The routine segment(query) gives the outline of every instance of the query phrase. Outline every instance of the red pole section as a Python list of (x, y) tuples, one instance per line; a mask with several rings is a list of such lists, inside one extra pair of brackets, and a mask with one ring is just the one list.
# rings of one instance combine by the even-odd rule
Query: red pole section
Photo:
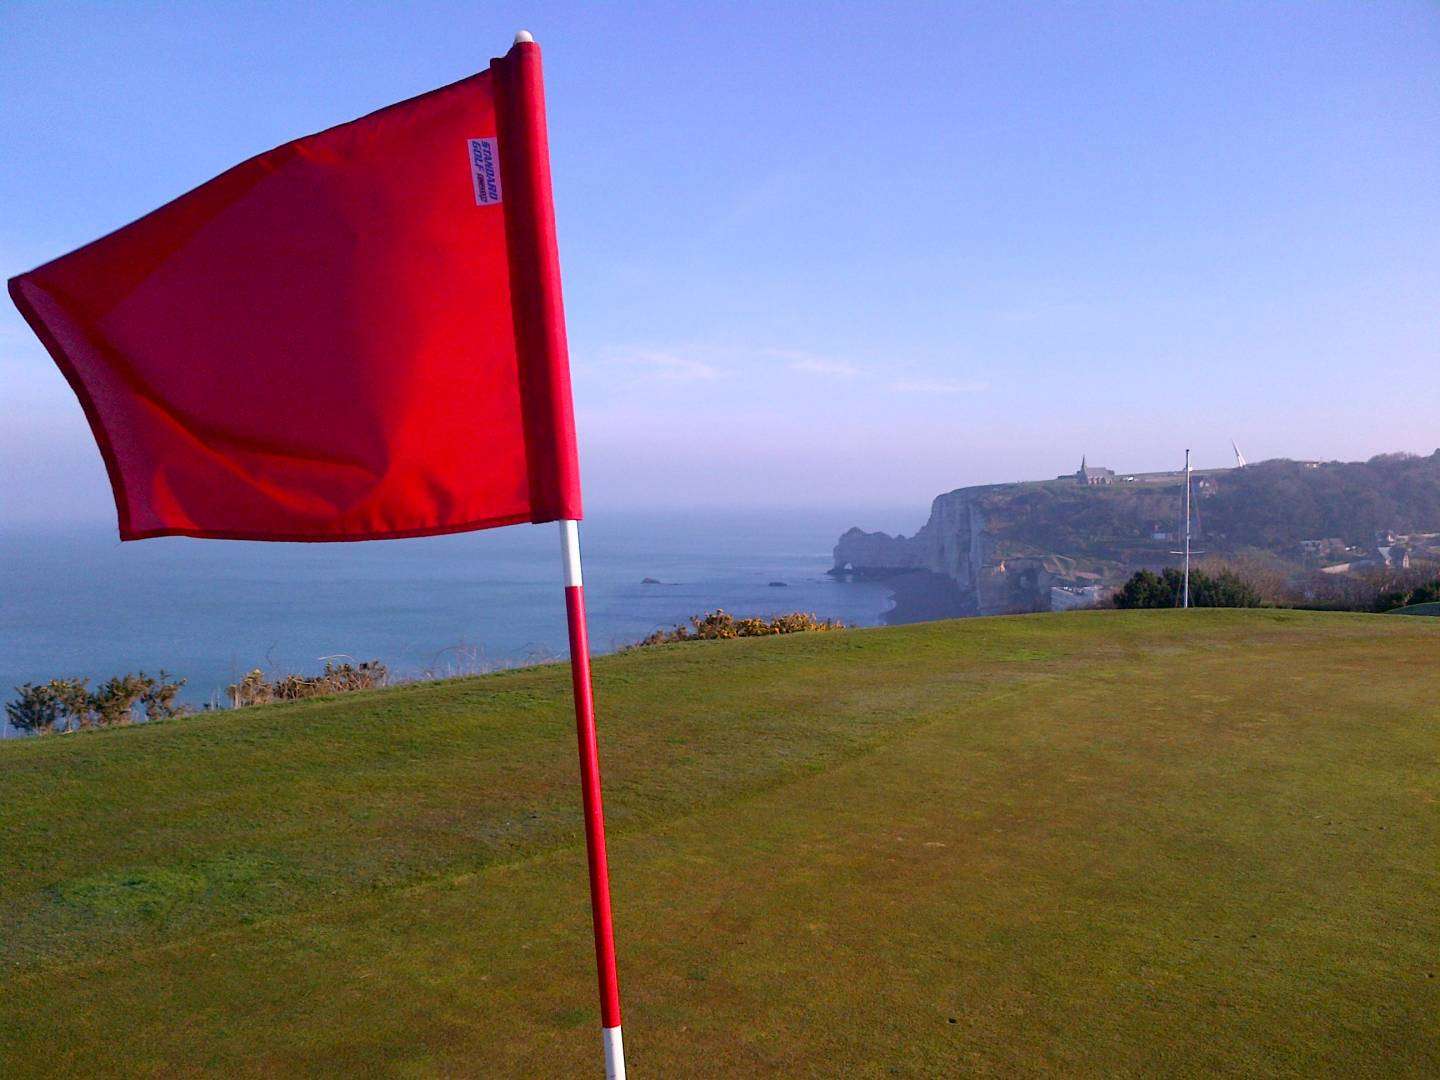
[(625, 1080), (618, 978), (616, 964), (601, 784), (583, 585), (580, 567), (577, 521), (565, 520), (560, 522), (573, 693), (575, 706), (593, 924), (607, 1080)]

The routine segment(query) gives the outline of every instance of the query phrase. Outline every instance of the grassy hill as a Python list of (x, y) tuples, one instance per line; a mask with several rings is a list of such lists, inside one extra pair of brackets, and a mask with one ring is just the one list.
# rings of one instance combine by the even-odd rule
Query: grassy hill
[[(628, 1046), (635, 1076), (929, 1076), (972, 1073), (1437, 1075), (1440, 1065), (1440, 621), (1290, 612), (1080, 612), (668, 647), (605, 658), (596, 664)], [(549, 667), (155, 725), (0, 744), (0, 1075), (591, 1075), (599, 1051), (567, 671)]]

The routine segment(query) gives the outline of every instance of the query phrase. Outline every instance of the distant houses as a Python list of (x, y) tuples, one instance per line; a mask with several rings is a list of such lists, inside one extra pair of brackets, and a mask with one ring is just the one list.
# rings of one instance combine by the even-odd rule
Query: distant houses
[(1408, 569), (1410, 565), (1410, 552), (1408, 548), (1395, 544), (1377, 547), (1377, 554), (1383, 566), (1389, 569)]
[(1052, 585), (1049, 592), (1050, 610), (1055, 611), (1072, 610), (1078, 608), (1101, 606), (1115, 590), (1115, 586), (1093, 585)]
[(1432, 533), (1398, 534), (1389, 530), (1379, 530), (1374, 534), (1373, 541), (1369, 546), (1347, 546), (1341, 538), (1306, 539), (1299, 542), (1300, 555), (1308, 564), (1324, 563), (1320, 568), (1322, 573), (1334, 575), (1379, 568), (1394, 570), (1410, 569), (1413, 555), (1432, 561), (1440, 557), (1440, 534)]

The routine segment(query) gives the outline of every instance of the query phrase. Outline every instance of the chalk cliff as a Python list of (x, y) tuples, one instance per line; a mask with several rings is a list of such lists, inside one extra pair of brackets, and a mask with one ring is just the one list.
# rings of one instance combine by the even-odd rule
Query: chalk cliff
[(1010, 613), (1050, 609), (1049, 591), (1057, 575), (1045, 566), (1046, 559), (1015, 553), (1005, 556), (1002, 533), (992, 527), (984, 504), (987, 498), (1014, 485), (959, 489), (935, 498), (928, 522), (911, 538), (851, 529), (841, 537), (834, 550), (833, 575), (906, 580), (896, 588), (901, 608), (908, 608), (923, 596), (939, 590), (951, 594), (939, 611), (932, 595), (925, 616)]

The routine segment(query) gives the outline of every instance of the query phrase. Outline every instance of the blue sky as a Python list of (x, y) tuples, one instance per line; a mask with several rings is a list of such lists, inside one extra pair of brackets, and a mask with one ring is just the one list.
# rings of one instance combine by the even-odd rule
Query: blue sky
[[(190, 5), (11, 3), (0, 11), (0, 270), (8, 277), (96, 237), (258, 151), (476, 71), (527, 26), (545, 48), (557, 204), (587, 497), (590, 506), (917, 506), (953, 486), (1054, 475), (1088, 459), (1126, 470), (1176, 466), (1188, 444), (1202, 465), (1228, 464), (1231, 437), (1252, 461), (1271, 456), (1362, 458), (1383, 450), (1433, 451), (1440, 442), (1440, 8), (1428, 3), (833, 5), (302, 4)], [(78, 405), (8, 303), (0, 315), (0, 514), (7, 520), (108, 517), (111, 498)]]

